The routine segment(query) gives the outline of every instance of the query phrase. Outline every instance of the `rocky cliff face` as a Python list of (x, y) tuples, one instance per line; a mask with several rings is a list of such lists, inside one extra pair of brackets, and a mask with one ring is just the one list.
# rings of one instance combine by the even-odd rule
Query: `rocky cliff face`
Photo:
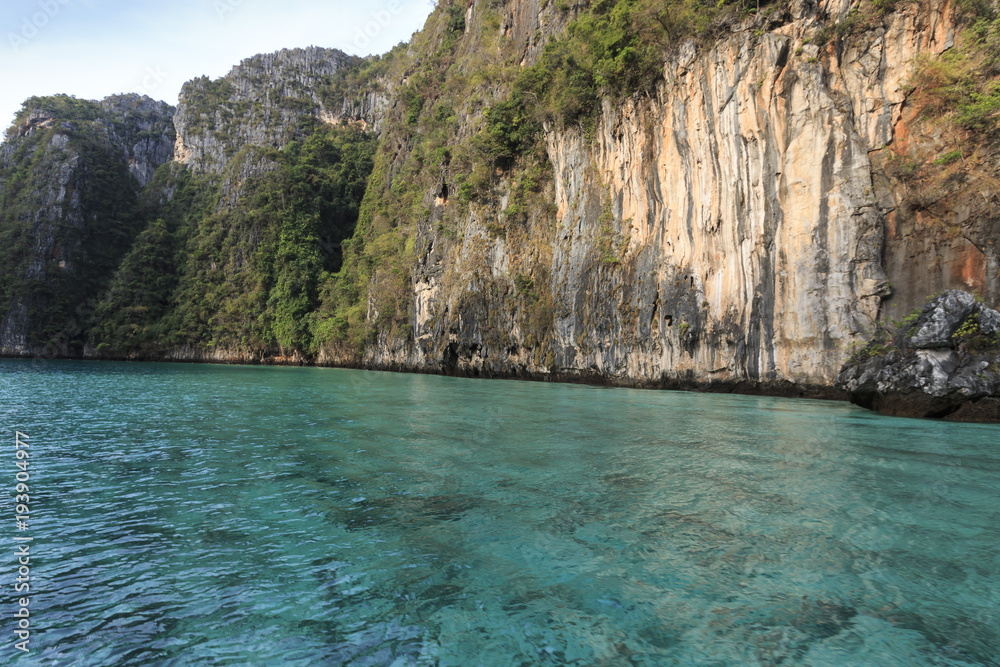
[[(379, 366), (434, 367), (461, 372), (596, 376), (626, 383), (669, 384), (685, 379), (731, 383), (792, 382), (803, 385), (830, 385), (845, 358), (845, 346), (879, 317), (882, 301), (893, 293), (883, 260), (886, 216), (894, 214), (892, 197), (876, 191), (871, 154), (894, 142), (906, 102), (905, 85), (918, 55), (935, 56), (953, 45), (955, 27), (952, 7), (905, 5), (875, 26), (818, 47), (814, 42), (827, 25), (847, 18), (851, 2), (796, 3), (788, 15), (769, 26), (738, 24), (707, 48), (688, 42), (668, 59), (655, 98), (634, 98), (622, 107), (605, 104), (592, 142), (578, 129), (546, 132), (547, 153), (554, 170), (554, 216), (532, 218), (528, 232), (516, 239), (493, 238), (488, 227), (499, 222), (506, 204), (461, 216), (460, 243), (427, 230), (413, 285), (413, 340), (382, 338), (366, 359)], [(516, 283), (521, 275), (552, 299), (551, 324), (534, 336)], [(503, 25), (518, 25), (541, 11), (534, 2), (513, 2)]]
[(99, 102), (90, 102), (67, 97), (68, 107), (58, 98), (33, 98), (26, 103), (14, 125), (8, 130), (7, 139), (0, 150), (0, 158), (6, 168), (14, 167), (29, 139), (38, 133), (55, 130), (49, 138), (59, 144), (78, 133), (94, 130), (96, 140), (116, 151), (126, 165), (129, 173), (141, 187), (149, 183), (158, 167), (173, 159), (174, 130), (171, 120), (174, 108), (164, 103), (139, 95), (127, 94), (110, 96)]
[[(162, 137), (175, 138), (171, 175), (155, 185), (168, 201), (184, 173), (193, 206), (146, 234), (127, 275), (183, 246), (183, 275), (154, 299), (164, 319), (143, 324), (147, 332), (185, 330), (163, 358), (308, 361), (466, 374), (595, 379), (622, 384), (829, 392), (851, 344), (891, 314), (901, 315), (941, 288), (975, 288), (990, 302), (1000, 297), (991, 154), (955, 162), (954, 137), (930, 116), (914, 69), (953, 48), (963, 29), (955, 5), (947, 3), (872, 3), (867, 0), (767, 1), (759, 13), (730, 11), (709, 36), (679, 38), (665, 16), (651, 14), (669, 39), (658, 47), (656, 85), (617, 98), (602, 87), (595, 114), (580, 112), (564, 123), (545, 118), (539, 142), (524, 138), (545, 90), (517, 88), (520, 75), (541, 62), (574, 76), (572, 41), (588, 30), (589, 3), (479, 0), (441, 3), (412, 43), (379, 59), (361, 60), (328, 49), (291, 50), (247, 59), (221, 80), (199, 79), (186, 84), (170, 131), (157, 135), (155, 113), (133, 141), (110, 127), (106, 140), (141, 185), (167, 157)], [(345, 124), (375, 131), (380, 143), (353, 239), (341, 245), (354, 220), (327, 221), (340, 196), (316, 180), (321, 172), (355, 185), (368, 176), (367, 138), (319, 136)], [(70, 201), (56, 217), (76, 221), (73, 200), (94, 188), (72, 187), (73, 151), (45, 163), (59, 167), (31, 178), (53, 185), (51, 196), (38, 194), (39, 209)], [(62, 150), (58, 117), (41, 113), (25, 117), (2, 150), (9, 168), (26, 163), (20, 146), (44, 130), (47, 150)], [(9, 280), (4, 347), (23, 351), (27, 311)], [(282, 342), (260, 325), (293, 312), (299, 324), (285, 326)], [(309, 196), (287, 200), (277, 190), (304, 193), (292, 183), (299, 173), (312, 173)], [(587, 90), (570, 81), (565, 105), (586, 105)], [(132, 283), (119, 276), (115, 302), (128, 309)], [(349, 154), (363, 170), (337, 170)], [(230, 336), (223, 329), (233, 321), (243, 328)]]
[(144, 97), (123, 94), (96, 103), (62, 97), (29, 99), (0, 150), (0, 244), (4, 249), (4, 265), (0, 271), (0, 353), (21, 355), (47, 348), (57, 352), (64, 349), (67, 339), (78, 335), (84, 323), (73, 311), (108, 277), (135, 234), (137, 195), (159, 166), (172, 159), (174, 135), (171, 120), (173, 107)]
[(138, 183), (141, 188), (149, 183), (160, 166), (172, 160), (174, 156), (173, 146), (176, 134), (171, 121), (175, 109), (170, 105), (142, 96), (128, 94), (111, 96), (99, 102), (103, 125), (108, 128), (108, 144), (119, 147), (129, 173)]
[(316, 123), (358, 122), (378, 127), (386, 98), (373, 92), (360, 96), (336, 96), (331, 88), (335, 79), (362, 65), (364, 61), (335, 49), (310, 47), (254, 56), (243, 61), (225, 77), (212, 81), (205, 77), (188, 82), (182, 89), (174, 121), (177, 133), (175, 159), (196, 171), (221, 172), (232, 157), (248, 146), (278, 148), (308, 135)]

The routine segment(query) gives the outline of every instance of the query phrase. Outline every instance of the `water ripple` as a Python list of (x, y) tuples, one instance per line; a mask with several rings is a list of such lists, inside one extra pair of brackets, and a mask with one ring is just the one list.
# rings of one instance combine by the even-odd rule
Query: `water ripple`
[[(281, 664), (412, 665), (994, 665), (1000, 652), (1000, 460), (994, 427), (882, 418), (841, 404), (311, 369), (53, 362), (40, 372), (28, 362), (0, 360), (0, 411), (6, 431), (16, 428), (32, 435), (34, 651), (24, 664), (121, 665)], [(4, 560), (0, 572), (10, 580), (13, 561)]]

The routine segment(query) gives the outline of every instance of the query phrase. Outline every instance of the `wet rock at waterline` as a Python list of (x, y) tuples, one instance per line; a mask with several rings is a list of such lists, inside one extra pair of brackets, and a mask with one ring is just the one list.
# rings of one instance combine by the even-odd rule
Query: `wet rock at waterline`
[(1000, 421), (1000, 313), (984, 305), (968, 292), (950, 290), (934, 298), (910, 321), (904, 321), (894, 335), (877, 336), (847, 361), (836, 380), (836, 387), (847, 392), (852, 403), (887, 414), (914, 417), (929, 417), (976, 421)]

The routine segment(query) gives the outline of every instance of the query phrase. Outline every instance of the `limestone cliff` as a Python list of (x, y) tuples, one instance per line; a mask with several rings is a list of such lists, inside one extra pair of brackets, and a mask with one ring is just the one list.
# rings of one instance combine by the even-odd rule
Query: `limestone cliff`
[(384, 97), (371, 92), (358, 99), (353, 96), (335, 96), (332, 89), (334, 80), (361, 66), (364, 61), (335, 49), (309, 47), (256, 55), (243, 61), (226, 76), (216, 80), (203, 77), (187, 82), (182, 89), (174, 121), (176, 132), (175, 159), (197, 171), (221, 172), (232, 157), (247, 146), (280, 148), (290, 142), (307, 137), (317, 122), (338, 123), (344, 121), (379, 126)]
[[(883, 299), (893, 294), (889, 284), (907, 268), (884, 264), (883, 256), (897, 239), (885, 237), (885, 217), (895, 214), (891, 182), (875, 183), (871, 154), (892, 143), (905, 114), (906, 84), (918, 55), (934, 56), (953, 46), (956, 17), (950, 4), (905, 4), (876, 23), (817, 47), (817, 36), (847, 18), (857, 2), (798, 3), (769, 22), (738, 22), (711, 44), (688, 41), (668, 55), (655, 96), (631, 98), (622, 107), (605, 102), (592, 142), (580, 128), (547, 129), (544, 144), (554, 171), (552, 215), (534, 215), (515, 238), (491, 235), (490, 226), (501, 224), (515, 176), (496, 204), (458, 212), (457, 234), (442, 235), (431, 225), (418, 225), (418, 261), (413, 280), (412, 336), (381, 336), (365, 358), (368, 364), (390, 367), (430, 367), (459, 372), (599, 377), (624, 383), (671, 384), (686, 379), (725, 383), (790, 381), (802, 385), (830, 385), (841, 365), (847, 344), (879, 317)], [(518, 294), (518, 277), (551, 304), (550, 322), (532, 325), (527, 300)], [(545, 15), (536, 2), (510, 2), (501, 26), (518, 25), (527, 16)], [(429, 207), (456, 206), (456, 202), (426, 197)], [(524, 40), (527, 30), (504, 35)]]
[[(988, 85), (980, 109), (960, 111), (961, 124), (947, 120), (958, 76), (943, 54), (974, 51), (967, 7), (948, 3), (853, 0), (773, 0), (749, 9), (745, 3), (568, 2), (477, 0), (439, 3), (420, 34), (382, 58), (361, 60), (329, 49), (300, 49), (250, 57), (220, 80), (196, 79), (185, 86), (171, 127), (173, 164), (151, 172), (166, 156), (157, 150), (116, 149), (140, 185), (149, 181), (142, 228), (105, 294), (95, 322), (74, 339), (93, 356), (323, 363), (479, 375), (593, 380), (648, 386), (691, 386), (828, 394), (852, 342), (941, 289), (974, 288), (991, 304), (1000, 298), (994, 136), (980, 129), (995, 121)], [(58, 117), (26, 115), (1, 150), (8, 170), (27, 163), (17, 147), (38, 127), (57, 134)], [(17, 283), (7, 281), (5, 350), (27, 350)], [(171, 273), (154, 291), (137, 287), (152, 265)], [(67, 188), (68, 202), (89, 189)], [(52, 163), (71, 170), (71, 155)], [(46, 172), (32, 179), (59, 184)]]
[(173, 158), (172, 106), (143, 97), (122, 94), (95, 103), (68, 97), (32, 98), (25, 105), (0, 149), (0, 239), (4, 262), (0, 274), (0, 353), (22, 355), (35, 353), (66, 354), (68, 340), (81, 334), (85, 323), (76, 308), (96, 292), (108, 278), (136, 233), (137, 195), (159, 166)]

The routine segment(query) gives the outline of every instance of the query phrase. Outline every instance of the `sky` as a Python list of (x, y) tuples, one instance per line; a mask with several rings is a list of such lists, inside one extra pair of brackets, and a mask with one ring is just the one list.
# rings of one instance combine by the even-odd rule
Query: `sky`
[(420, 29), (435, 4), (430, 0), (33, 0), (0, 0), (0, 132), (9, 126), (24, 100), (34, 95), (68, 94), (87, 99), (100, 99), (112, 94), (135, 92), (175, 105), (183, 82), (202, 75), (218, 79), (244, 58), (285, 48), (313, 46), (336, 48), (355, 55), (382, 54)]

